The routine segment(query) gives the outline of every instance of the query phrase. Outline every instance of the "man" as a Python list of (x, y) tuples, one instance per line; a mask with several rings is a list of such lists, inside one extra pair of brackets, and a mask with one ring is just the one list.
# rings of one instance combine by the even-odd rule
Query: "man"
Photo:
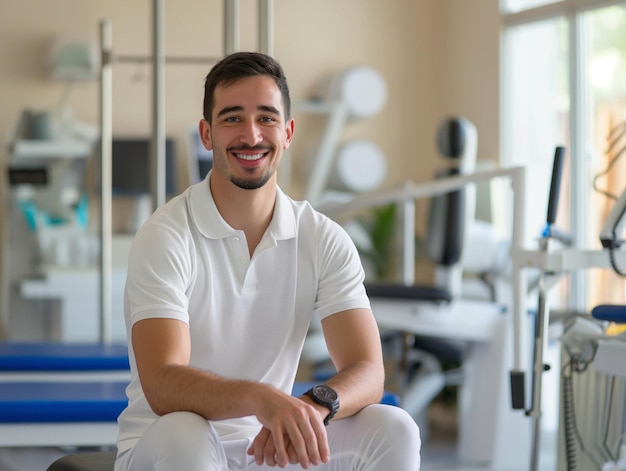
[[(359, 470), (415, 471), (419, 469), (419, 432), (412, 418), (402, 409), (378, 404), (383, 391), (384, 373), (379, 335), (363, 285), (363, 271), (355, 247), (340, 226), (312, 209), (308, 203), (291, 201), (277, 186), (277, 171), (283, 151), (289, 147), (294, 133), (287, 82), (279, 63), (259, 53), (234, 53), (216, 64), (205, 79), (204, 118), (198, 126), (204, 146), (213, 150), (214, 167), (207, 178), (157, 210), (137, 234), (130, 253), (125, 299), (125, 308), (132, 378), (128, 389), (129, 405), (121, 415), (116, 471), (174, 470), (178, 471), (257, 470), (279, 467), (292, 469)], [(311, 315), (319, 316), (328, 348), (338, 374), (298, 399), (290, 394)]]

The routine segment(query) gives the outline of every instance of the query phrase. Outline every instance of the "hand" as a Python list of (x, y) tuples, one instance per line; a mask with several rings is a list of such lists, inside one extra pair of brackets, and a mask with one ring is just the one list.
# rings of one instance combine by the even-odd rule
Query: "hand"
[[(277, 462), (276, 447), (272, 438), (271, 431), (265, 427), (263, 427), (248, 450), (249, 455), (257, 455), (257, 449), (260, 453), (261, 459), (254, 460), (259, 464), (263, 464), (263, 460), (268, 466), (277, 466)], [(293, 444), (289, 440), (288, 436), (284, 435), (284, 445), (286, 449), (289, 464), (298, 464), (299, 460)]]
[(320, 412), (312, 405), (300, 399), (292, 397), (271, 388), (270, 393), (264, 400), (260, 412), (256, 414), (263, 427), (248, 450), (248, 455), (254, 455), (256, 464), (284, 467), (290, 464), (300, 464), (304, 469), (308, 469), (311, 464), (316, 465), (330, 461), (330, 453), (325, 429), (321, 415), (325, 410)]

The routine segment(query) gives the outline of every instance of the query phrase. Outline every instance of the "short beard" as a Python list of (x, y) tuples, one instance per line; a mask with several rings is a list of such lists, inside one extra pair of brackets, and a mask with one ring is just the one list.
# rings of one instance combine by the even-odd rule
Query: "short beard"
[(231, 182), (238, 187), (245, 190), (254, 190), (258, 189), (262, 187), (269, 181), (271, 175), (268, 171), (260, 178), (255, 180), (251, 180), (243, 179), (235, 177), (231, 177)]

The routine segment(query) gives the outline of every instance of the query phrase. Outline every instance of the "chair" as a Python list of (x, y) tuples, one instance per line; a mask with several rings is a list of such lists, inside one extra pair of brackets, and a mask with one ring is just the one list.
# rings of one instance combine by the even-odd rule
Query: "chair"
[[(464, 266), (475, 213), (475, 188), (470, 184), (463, 188), (431, 197), (426, 238), (426, 255), (435, 265), (434, 284), (425, 286), (414, 283), (414, 260), (412, 250), (407, 250), (400, 263), (404, 264), (403, 279), (398, 282), (365, 282), (374, 313), (381, 328), (403, 331), (413, 337), (407, 357), (406, 380), (400, 392), (401, 407), (411, 413), (427, 436), (426, 408), (447, 384), (460, 384), (459, 413), (459, 458), (464, 462), (493, 463), (508, 426), (502, 421), (509, 408), (506, 399), (507, 351), (505, 347), (509, 332), (504, 307), (490, 299), (471, 299), (463, 297), (463, 282)], [(438, 146), (442, 155), (453, 160), (455, 164), (437, 175), (436, 180), (474, 173), (477, 139), (475, 127), (467, 119), (454, 117), (444, 121), (438, 130)], [(453, 360), (462, 364), (461, 368), (452, 372), (444, 372), (441, 363), (445, 360)], [(481, 433), (475, 433), (475, 426), (481, 423)], [(485, 254), (483, 258), (494, 260), (494, 255)]]
[[(430, 200), (424, 247), (427, 258), (435, 266), (434, 283), (427, 285), (413, 283), (413, 276), (405, 276), (401, 283), (366, 282), (366, 287), (369, 297), (375, 305), (381, 300), (394, 300), (427, 302), (444, 307), (462, 294), (462, 261), (468, 228), (474, 219), (475, 190), (472, 186), (433, 196)], [(417, 370), (417, 375), (405, 385), (402, 404), (416, 419), (422, 428), (423, 435), (427, 435), (427, 422), (423, 416), (427, 406), (434, 398), (451, 380), (451, 375), (444, 375), (441, 366), (442, 361), (461, 363), (463, 353), (461, 344), (441, 337), (437, 339), (413, 333), (412, 348), (404, 362), (410, 370)], [(440, 179), (474, 171), (476, 158), (477, 134), (474, 125), (464, 118), (448, 118), (439, 126), (437, 142), (440, 153), (454, 164), (441, 170), (434, 177)], [(459, 382), (456, 374), (454, 382)], [(403, 263), (413, 262), (406, 259)]]
[(83, 452), (75, 453), (61, 457), (52, 463), (47, 469), (47, 471), (113, 471), (116, 457), (116, 451), (103, 451), (99, 452)]

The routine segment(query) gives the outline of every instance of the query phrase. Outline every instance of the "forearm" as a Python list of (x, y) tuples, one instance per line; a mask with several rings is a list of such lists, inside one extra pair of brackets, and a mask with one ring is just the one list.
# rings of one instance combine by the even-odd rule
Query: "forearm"
[(338, 373), (326, 382), (338, 393), (340, 404), (336, 418), (343, 418), (353, 415), (366, 406), (379, 402), (382, 396), (384, 387), (384, 368), (382, 350), (379, 331), (372, 313), (369, 309), (355, 309), (334, 314), (323, 319), (322, 326), (330, 355)]
[(229, 380), (204, 371), (181, 365), (167, 365), (154, 375), (150, 381), (141, 381), (149, 403), (156, 414), (161, 415), (177, 411), (190, 411), (198, 414), (209, 420), (219, 420), (252, 415), (256, 415), (258, 408), (258, 401), (271, 386), (250, 381), (238, 380)]
[(368, 405), (380, 402), (384, 388), (384, 370), (382, 362), (374, 361), (360, 361), (343, 369), (325, 383), (333, 388), (338, 394), (340, 402), (340, 407), (334, 419), (344, 418), (355, 414)]

